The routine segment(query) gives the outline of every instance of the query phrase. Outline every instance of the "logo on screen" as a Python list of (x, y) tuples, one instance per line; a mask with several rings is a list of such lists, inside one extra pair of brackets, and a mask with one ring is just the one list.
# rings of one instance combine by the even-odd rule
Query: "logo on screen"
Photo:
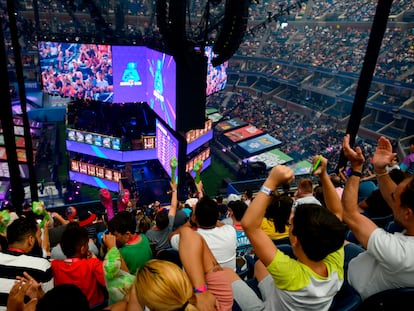
[(140, 76), (137, 69), (137, 64), (134, 62), (129, 62), (126, 69), (125, 69), (122, 77), (122, 81), (120, 82), (120, 86), (138, 86), (142, 85), (142, 81), (140, 81)]
[(151, 66), (150, 68), (151, 74), (155, 75), (154, 76), (154, 88), (153, 95), (162, 103), (164, 102), (164, 98), (163, 93), (164, 90), (162, 73), (161, 71), (163, 67), (163, 61), (157, 59), (156, 64), (156, 69), (154, 73)]

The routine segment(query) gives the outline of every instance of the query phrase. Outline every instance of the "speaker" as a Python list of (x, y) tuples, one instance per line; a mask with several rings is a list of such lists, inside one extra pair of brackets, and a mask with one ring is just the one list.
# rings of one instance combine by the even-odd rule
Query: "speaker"
[(165, 0), (158, 0), (156, 3), (156, 8), (157, 25), (164, 40), (167, 53), (173, 55), (177, 63), (178, 62), (185, 58), (188, 45), (185, 26), (186, 20), (186, 5), (187, 1), (177, 1), (173, 0), (169, 1)]
[(205, 112), (206, 100), (207, 57), (200, 51), (194, 51), (187, 55), (188, 62), (177, 62), (176, 67), (176, 106), (177, 122), (176, 127), (177, 131), (184, 132), (193, 129), (204, 129), (206, 117)]
[(223, 23), (221, 30), (215, 43), (213, 46), (213, 52), (219, 55), (212, 60), (212, 66), (217, 66), (228, 60), (238, 49), (246, 31), (248, 19), (248, 11), (250, 0), (227, 0), (226, 2)]

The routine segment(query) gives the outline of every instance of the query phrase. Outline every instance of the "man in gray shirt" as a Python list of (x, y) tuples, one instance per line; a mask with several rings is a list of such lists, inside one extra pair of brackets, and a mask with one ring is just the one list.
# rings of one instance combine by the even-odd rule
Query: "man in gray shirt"
[(177, 195), (177, 184), (174, 182), (170, 182), (172, 193), (171, 205), (167, 213), (166, 207), (158, 211), (155, 217), (155, 226), (146, 232), (146, 235), (153, 246), (156, 253), (160, 250), (171, 248), (169, 240), (169, 236), (173, 229), (174, 222), (177, 209), (178, 200)]

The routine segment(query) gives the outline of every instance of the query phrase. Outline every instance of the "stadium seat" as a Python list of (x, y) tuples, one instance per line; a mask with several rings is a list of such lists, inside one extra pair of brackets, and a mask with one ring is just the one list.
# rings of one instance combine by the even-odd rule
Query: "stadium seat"
[(183, 267), (178, 251), (171, 248), (169, 249), (164, 249), (157, 252), (154, 258), (162, 260), (170, 261), (170, 262), (174, 263), (181, 268)]
[(276, 246), (284, 244), (288, 244), (289, 246), (290, 242), (289, 237), (284, 237), (286, 238), (277, 239), (273, 239), (273, 242)]
[(329, 310), (330, 311), (352, 311), (357, 310), (357, 309), (360, 305), (362, 301), (361, 297), (360, 296), (356, 290), (346, 282), (344, 282), (340, 290), (335, 296), (332, 304)]
[(394, 219), (394, 215), (392, 214), (389, 215), (381, 217), (369, 217), (378, 227), (385, 228), (388, 223)]
[(412, 308), (412, 304), (414, 300), (414, 287), (408, 287), (404, 288), (390, 289), (375, 294), (369, 297), (362, 302), (357, 310), (360, 311), (368, 311), (372, 310), (379, 311), (390, 311), (409, 310)]
[(388, 232), (393, 233), (397, 232), (401, 232), (403, 229), (400, 225), (396, 224), (393, 220), (389, 222), (388, 222), (384, 229)]

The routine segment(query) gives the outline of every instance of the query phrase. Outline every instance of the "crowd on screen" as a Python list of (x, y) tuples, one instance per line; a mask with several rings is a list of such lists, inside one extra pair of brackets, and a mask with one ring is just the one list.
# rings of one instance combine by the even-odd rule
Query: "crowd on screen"
[(48, 42), (41, 41), (39, 45), (40, 64), (42, 69), (41, 76), (42, 74), (43, 90), (47, 93), (64, 97), (68, 97), (85, 100), (99, 100), (103, 101), (113, 93), (113, 72), (111, 60), (111, 50), (109, 45), (83, 44)]

